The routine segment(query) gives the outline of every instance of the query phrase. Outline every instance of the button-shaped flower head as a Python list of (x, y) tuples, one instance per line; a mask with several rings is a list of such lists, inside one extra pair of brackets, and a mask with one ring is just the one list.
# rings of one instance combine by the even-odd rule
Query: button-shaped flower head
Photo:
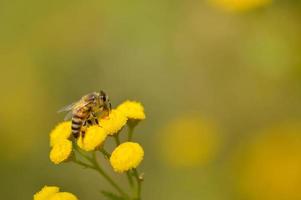
[(135, 168), (137, 168), (143, 159), (144, 153), (143, 149), (138, 143), (130, 142), (125, 142), (120, 145), (114, 149), (110, 158), (110, 162), (112, 167), (113, 167), (114, 171), (121, 173), (129, 170)]
[(77, 142), (78, 146), (84, 150), (86, 151), (90, 151), (94, 150), (98, 147), (102, 145), (105, 140), (107, 135), (104, 129), (104, 128), (95, 125), (88, 128), (87, 129), (85, 133), (84, 137), (80, 137)]
[(65, 161), (71, 156), (72, 150), (72, 142), (66, 139), (62, 140), (60, 140), (55, 143), (50, 152), (50, 159), (53, 163), (58, 164), (59, 164)]
[(125, 101), (124, 103), (120, 104), (117, 108), (117, 110), (123, 113), (128, 119), (139, 120), (144, 120), (145, 118), (144, 108), (141, 103), (134, 101)]
[(106, 118), (101, 118), (100, 120), (100, 124), (104, 129), (108, 135), (113, 135), (115, 134), (122, 129), (122, 127), (126, 124), (127, 120), (126, 116), (121, 112), (119, 110), (113, 109), (110, 113)]
[(54, 144), (61, 140), (63, 140), (68, 139), (71, 135), (71, 123), (70, 121), (66, 121), (59, 124), (51, 131), (50, 136), (50, 145), (51, 147), (55, 145)]

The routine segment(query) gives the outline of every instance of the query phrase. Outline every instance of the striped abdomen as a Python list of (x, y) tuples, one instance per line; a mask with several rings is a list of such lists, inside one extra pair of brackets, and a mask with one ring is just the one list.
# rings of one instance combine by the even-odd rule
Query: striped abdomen
[(72, 123), (71, 127), (72, 131), (72, 136), (73, 134), (74, 138), (78, 138), (80, 135), (83, 124), (87, 117), (88, 116), (86, 112), (77, 112), (73, 114), (72, 119)]

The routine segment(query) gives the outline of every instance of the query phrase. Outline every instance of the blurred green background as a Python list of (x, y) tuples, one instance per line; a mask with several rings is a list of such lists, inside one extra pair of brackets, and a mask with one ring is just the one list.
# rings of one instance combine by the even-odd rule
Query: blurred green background
[[(32, 195), (45, 185), (57, 185), (64, 191), (72, 192), (83, 200), (105, 199), (98, 193), (102, 189), (110, 188), (101, 177), (92, 172), (70, 163), (56, 166), (49, 161), (49, 131), (65, 117), (56, 113), (59, 108), (76, 100), (84, 94), (102, 89), (109, 94), (114, 107), (126, 99), (141, 101), (145, 107), (147, 119), (138, 126), (134, 137), (145, 149), (145, 158), (139, 170), (145, 172), (142, 196), (146, 200), (186, 199), (219, 200), (301, 200), (301, 174), (301, 25), (301, 3), (297, 0), (241, 0), (171, 1), (167, 0), (141, 1), (76, 1), (0, 0), (0, 61), (1, 71), (0, 88), (2, 94), (0, 108), (1, 134), (0, 147), (1, 199), (32, 199)], [(125, 176), (114, 176), (123, 184), (127, 184)], [(107, 170), (112, 171), (108, 165)]]

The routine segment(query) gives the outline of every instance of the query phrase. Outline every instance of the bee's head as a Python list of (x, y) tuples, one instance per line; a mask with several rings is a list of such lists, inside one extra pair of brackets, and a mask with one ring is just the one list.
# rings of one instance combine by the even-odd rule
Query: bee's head
[(84, 97), (86, 101), (90, 103), (97, 104), (98, 98), (98, 94), (96, 93), (91, 93), (89, 94)]
[(100, 103), (100, 106), (104, 105), (106, 109), (112, 110), (111, 109), (111, 104), (109, 98), (109, 97), (105, 92), (101, 90), (99, 94), (100, 94), (99, 97), (99, 98), (102, 103), (101, 105)]

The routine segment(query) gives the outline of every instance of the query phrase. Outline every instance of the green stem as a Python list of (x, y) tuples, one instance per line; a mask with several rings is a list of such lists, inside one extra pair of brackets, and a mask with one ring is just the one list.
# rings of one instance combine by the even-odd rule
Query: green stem
[(133, 169), (134, 175), (136, 179), (137, 183), (137, 184), (136, 199), (139, 200), (141, 199), (141, 194), (142, 180), (143, 180), (140, 176), (139, 178), (139, 174), (137, 170), (138, 169)]
[(74, 149), (75, 151), (84, 158), (88, 161), (91, 162), (91, 158), (87, 155), (84, 153), (83, 153), (81, 149), (80, 150), (76, 144), (74, 147)]
[(93, 169), (95, 170), (107, 180), (125, 199), (129, 199), (129, 196), (119, 187), (117, 183), (115, 183), (113, 179), (101, 168), (97, 161), (96, 157), (96, 153), (94, 151), (93, 154), (93, 158), (91, 158), (82, 153), (79, 149), (75, 148), (76, 151), (83, 157), (87, 159), (90, 163), (91, 164), (88, 164), (79, 160), (75, 158), (73, 161), (73, 162), (78, 164), (87, 168)]
[(126, 173), (128, 181), (131, 187), (132, 189), (134, 185), (134, 184), (131, 173), (129, 172), (131, 171), (127, 171)]
[(129, 125), (128, 128), (128, 141), (131, 141), (133, 136), (134, 127)]
[(128, 141), (131, 141), (133, 137), (134, 128), (136, 127), (139, 122), (139, 120), (128, 120), (127, 124), (128, 128)]
[(115, 141), (117, 146), (120, 145), (119, 133), (116, 133), (114, 136)]
[(118, 185), (100, 166), (97, 161), (96, 157), (96, 153), (94, 151), (93, 154), (93, 159), (92, 161), (95, 167), (95, 171), (96, 170), (111, 184), (121, 195), (127, 199), (129, 199), (129, 197)]
[(76, 160), (72, 160), (73, 162), (82, 166), (86, 168), (95, 169), (92, 165), (87, 164), (81, 161), (74, 159)]
[(115, 183), (111, 177), (106, 173), (104, 171), (98, 164), (95, 169), (114, 187), (121, 195), (127, 199), (129, 199), (128, 195), (116, 184), (118, 183)]
[(100, 151), (104, 156), (106, 159), (110, 159), (111, 155), (109, 152), (108, 152), (103, 148), (101, 149), (100, 150)]

